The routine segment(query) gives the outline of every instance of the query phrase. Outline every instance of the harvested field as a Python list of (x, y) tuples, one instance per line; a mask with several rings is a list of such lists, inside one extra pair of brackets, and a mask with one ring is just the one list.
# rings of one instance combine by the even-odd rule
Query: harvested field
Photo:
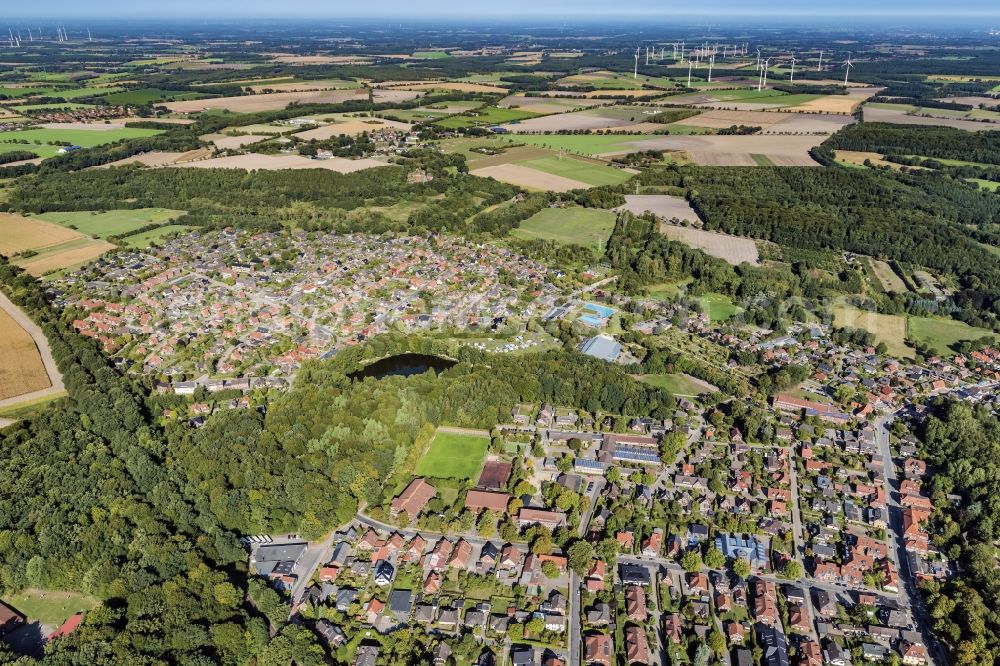
[(481, 169), (487, 167), (514, 163), (543, 158), (551, 156), (553, 152), (547, 149), (527, 146), (515, 146), (507, 149), (497, 155), (480, 155), (472, 152), (472, 157), (467, 160), (470, 169)]
[(721, 129), (735, 125), (758, 126), (762, 128), (762, 134), (777, 133), (811, 133), (832, 134), (854, 121), (850, 118), (841, 115), (819, 114), (803, 114), (767, 111), (749, 111), (707, 110), (699, 115), (682, 121), (684, 125)]
[(6, 311), (0, 309), (0, 400), (41, 390), (50, 387), (51, 383), (34, 340)]
[(155, 167), (169, 166), (210, 157), (213, 152), (211, 148), (200, 148), (191, 151), (183, 152), (160, 152), (156, 151), (133, 156), (106, 164), (93, 167), (98, 169), (125, 166), (132, 164), (139, 164), (144, 166)]
[(305, 140), (322, 140), (341, 135), (359, 135), (363, 133), (384, 129), (392, 129), (407, 131), (411, 128), (409, 124), (395, 121), (375, 118), (353, 118), (294, 134), (295, 137)]
[(552, 115), (528, 119), (504, 125), (509, 132), (517, 134), (524, 133), (540, 133), (557, 131), (592, 130), (611, 128), (637, 124), (636, 121), (629, 118), (615, 118), (600, 114), (593, 110), (582, 111)]
[(571, 99), (550, 97), (509, 96), (498, 102), (498, 106), (514, 108), (535, 113), (546, 114), (559, 113), (597, 106), (607, 103), (603, 100), (594, 100), (582, 98), (575, 98)]
[(0, 213), (0, 253), (9, 257), (27, 250), (32, 250), (36, 251), (84, 238), (79, 232), (51, 223), (8, 213)]
[(662, 150), (685, 151), (696, 164), (708, 166), (754, 166), (759, 165), (752, 155), (766, 155), (776, 166), (819, 166), (809, 155), (809, 150), (820, 142), (820, 136), (787, 136), (739, 135), (725, 136), (703, 135), (699, 136), (659, 136), (628, 142), (629, 150), (617, 150), (606, 155), (614, 155), (649, 150)]
[[(284, 109), (293, 102), (303, 104), (337, 104), (352, 100), (367, 100), (367, 91), (357, 90), (342, 90), (287, 92), (172, 102), (163, 105), (173, 112), (180, 113), (195, 113), (213, 109), (223, 109), (236, 113), (249, 113)], [(374, 94), (375, 103), (392, 103), (412, 100), (420, 96), (419, 92), (404, 90), (393, 90), (375, 89)]]
[(283, 53), (266, 53), (261, 54), (270, 57), (275, 61), (286, 64), (297, 65), (338, 64), (367, 64), (371, 59), (357, 56), (336, 56), (314, 55), (303, 55)]
[(119, 130), (125, 129), (125, 121), (103, 123), (105, 122), (89, 122), (43, 123), (37, 126), (45, 129), (68, 130), (74, 130), (95, 131), (97, 132)]
[(326, 169), (345, 174), (370, 168), (387, 166), (387, 163), (371, 159), (352, 160), (343, 158), (316, 160), (297, 155), (268, 155), (251, 153), (250, 154), (222, 157), (168, 165), (181, 168), (204, 168), (258, 170), (303, 169)]
[(529, 189), (559, 192), (564, 192), (576, 189), (585, 189), (591, 187), (586, 183), (559, 176), (516, 164), (503, 164), (472, 170), (471, 174), (476, 176), (493, 178), (499, 181), (508, 183)]
[(868, 105), (864, 107), (863, 116), (865, 122), (878, 122), (913, 125), (921, 125), (940, 126), (977, 132), (1000, 129), (997, 123), (975, 121), (950, 118), (943, 118), (908, 115), (904, 109), (880, 108)]
[(649, 212), (665, 220), (678, 219), (693, 222), (700, 222), (699, 218), (685, 198), (667, 195), (625, 195), (626, 204), (615, 210), (626, 210), (638, 215)]
[(908, 290), (904, 282), (893, 270), (887, 262), (879, 260), (873, 258), (869, 258), (873, 272), (885, 292), (906, 293)]
[(340, 80), (321, 80), (317, 81), (298, 81), (282, 83), (269, 84), (251, 85), (250, 88), (254, 93), (260, 93), (266, 90), (276, 92), (288, 92), (311, 91), (338, 89), (350, 89), (359, 88), (358, 84), (352, 81)]
[(850, 88), (847, 95), (829, 95), (795, 106), (792, 110), (799, 113), (811, 113), (815, 112), (848, 115), (852, 114), (857, 105), (873, 96), (878, 92), (879, 88), (873, 87), (869, 88)]
[(733, 265), (744, 263), (759, 265), (759, 256), (756, 244), (753, 240), (721, 233), (667, 224), (660, 224), (661, 232), (669, 238), (703, 251), (707, 254), (724, 260)]
[(977, 108), (980, 105), (984, 105), (988, 107), (1000, 105), (1000, 100), (989, 97), (981, 96), (963, 96), (959, 97), (951, 97), (941, 98), (937, 101), (952, 103), (970, 105)]
[(220, 149), (237, 149), (272, 138), (271, 136), (265, 135), (247, 135), (231, 136), (223, 134), (207, 134), (198, 137), (204, 141), (210, 142)]
[(116, 247), (109, 242), (83, 237), (79, 239), (41, 250), (36, 256), (16, 260), (14, 263), (23, 268), (30, 274), (37, 277), (53, 271), (80, 266), (95, 259), (107, 251)]

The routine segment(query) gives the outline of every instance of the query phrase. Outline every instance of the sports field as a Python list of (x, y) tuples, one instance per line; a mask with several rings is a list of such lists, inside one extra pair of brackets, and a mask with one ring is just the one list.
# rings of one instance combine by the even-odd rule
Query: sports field
[(614, 228), (616, 217), (613, 213), (604, 210), (578, 207), (564, 208), (546, 208), (524, 221), (519, 228), (513, 231), (513, 235), (518, 238), (551, 240), (563, 244), (575, 244), (593, 247), (600, 243), (606, 242)]
[(490, 440), (486, 437), (443, 431), (439, 430), (431, 442), (428, 450), (417, 464), (415, 474), (433, 478), (444, 478), (463, 479), (471, 482), (475, 480), (481, 471), (485, 453)]
[(27, 150), (44, 157), (56, 156), (60, 147), (50, 142), (65, 142), (85, 148), (111, 143), (123, 139), (154, 136), (160, 134), (162, 130), (127, 128), (104, 129), (101, 125), (95, 125), (93, 129), (35, 129), (5, 132), (0, 139), (0, 153)]
[(51, 384), (34, 341), (28, 333), (4, 311), (0, 309), (0, 400), (48, 388)]
[(110, 236), (118, 236), (152, 224), (163, 224), (180, 216), (184, 212), (161, 208), (144, 208), (146, 209), (72, 212), (52, 212), (36, 215), (32, 218), (43, 220), (78, 230), (87, 235), (99, 238), (106, 238)]

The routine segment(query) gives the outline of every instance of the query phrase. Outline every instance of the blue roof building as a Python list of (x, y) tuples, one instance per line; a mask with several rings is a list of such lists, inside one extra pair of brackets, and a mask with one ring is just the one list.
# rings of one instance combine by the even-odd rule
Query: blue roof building
[(610, 336), (601, 334), (593, 337), (584, 342), (580, 349), (581, 353), (596, 358), (610, 362), (616, 361), (622, 349), (622, 345)]
[(738, 559), (747, 559), (753, 566), (762, 567), (767, 565), (766, 549), (763, 543), (751, 535), (743, 535), (723, 532), (716, 535), (715, 545), (727, 558)]

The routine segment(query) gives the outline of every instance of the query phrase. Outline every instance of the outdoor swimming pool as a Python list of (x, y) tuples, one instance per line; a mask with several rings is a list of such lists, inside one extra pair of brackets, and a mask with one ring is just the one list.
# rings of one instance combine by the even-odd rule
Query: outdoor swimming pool
[(591, 303), (585, 304), (584, 309), (595, 313), (602, 319), (610, 318), (614, 314), (615, 310), (609, 307)]

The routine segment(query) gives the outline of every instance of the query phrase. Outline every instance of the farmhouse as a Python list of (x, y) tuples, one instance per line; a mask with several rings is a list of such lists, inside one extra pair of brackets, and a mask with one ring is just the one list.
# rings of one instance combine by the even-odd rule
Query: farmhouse
[(417, 517), (436, 492), (435, 488), (427, 483), (422, 477), (413, 480), (401, 494), (393, 500), (390, 509), (391, 514), (395, 516), (404, 511), (412, 518)]

